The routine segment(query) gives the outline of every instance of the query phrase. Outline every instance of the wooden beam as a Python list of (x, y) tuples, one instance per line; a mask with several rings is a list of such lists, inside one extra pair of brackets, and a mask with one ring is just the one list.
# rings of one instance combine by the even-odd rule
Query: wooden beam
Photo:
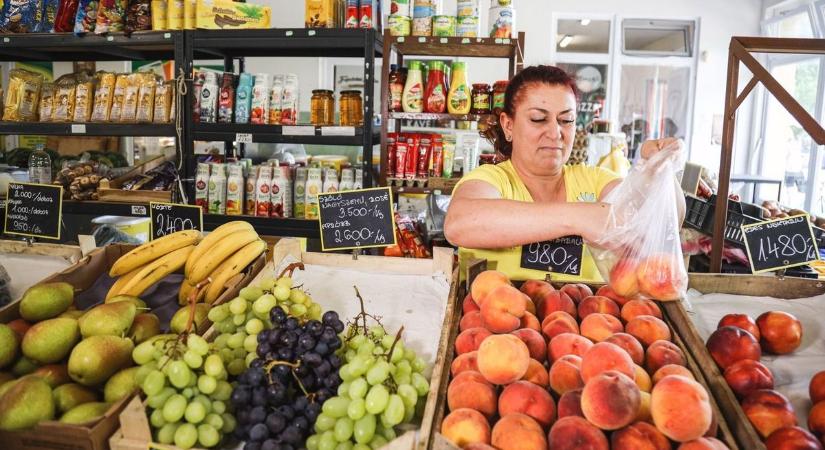
[(825, 53), (825, 39), (791, 38), (746, 37), (734, 37), (745, 50), (752, 53), (779, 53), (802, 54), (821, 54)]
[(736, 99), (734, 105), (733, 109), (737, 111), (739, 107), (758, 83), (760, 81), (756, 77), (752, 77), (751, 79)]

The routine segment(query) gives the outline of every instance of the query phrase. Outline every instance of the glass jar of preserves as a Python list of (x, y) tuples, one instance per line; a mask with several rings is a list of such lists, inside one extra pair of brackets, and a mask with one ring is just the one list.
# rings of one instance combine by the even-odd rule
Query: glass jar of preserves
[(318, 89), (312, 91), (311, 104), (311, 114), (310, 121), (313, 125), (324, 126), (334, 125), (334, 105), (335, 101), (331, 90)]
[(491, 103), (492, 91), (489, 84), (483, 83), (472, 84), (472, 103), (471, 114), (489, 114), (491, 111)]
[(363, 126), (363, 104), (360, 91), (356, 90), (341, 91), (340, 104), (340, 124), (343, 126)]
[(493, 87), (492, 100), (492, 110), (493, 114), (498, 115), (503, 111), (505, 102), (505, 95), (506, 91), (509, 81), (507, 80), (496, 81)]

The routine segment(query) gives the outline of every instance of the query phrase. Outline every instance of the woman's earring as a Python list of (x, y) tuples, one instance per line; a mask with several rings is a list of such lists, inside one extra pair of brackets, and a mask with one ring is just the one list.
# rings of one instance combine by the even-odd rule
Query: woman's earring
[(509, 135), (505, 135), (505, 139), (507, 142), (511, 142), (512, 140), (512, 136), (508, 134)]

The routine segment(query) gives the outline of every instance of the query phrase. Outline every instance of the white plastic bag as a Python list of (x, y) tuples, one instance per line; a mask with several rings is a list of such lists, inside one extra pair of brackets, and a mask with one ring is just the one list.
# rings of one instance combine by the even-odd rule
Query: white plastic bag
[(602, 276), (617, 294), (630, 298), (640, 296), (663, 301), (677, 300), (685, 295), (687, 284), (687, 274), (682, 253), (679, 232), (685, 211), (684, 195), (675, 174), (676, 170), (681, 169), (681, 143), (670, 148), (665, 148), (633, 167), (627, 176), (603, 201), (611, 205), (610, 217), (605, 231), (601, 238), (591, 244), (591, 252)]

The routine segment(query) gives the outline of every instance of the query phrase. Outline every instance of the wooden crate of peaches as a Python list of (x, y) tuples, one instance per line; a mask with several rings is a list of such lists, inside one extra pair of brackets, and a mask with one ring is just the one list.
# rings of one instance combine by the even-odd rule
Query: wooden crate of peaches
[(434, 419), (438, 432), (431, 448), (546, 450), (734, 449), (739, 448), (707, 389), (699, 369), (655, 301), (619, 296), (609, 285), (593, 288), (582, 284), (567, 284), (557, 288), (544, 281), (528, 280), (517, 289), (501, 272), (487, 271), (478, 274), (457, 312), (451, 342), (449, 383), (442, 383), (446, 397)]

